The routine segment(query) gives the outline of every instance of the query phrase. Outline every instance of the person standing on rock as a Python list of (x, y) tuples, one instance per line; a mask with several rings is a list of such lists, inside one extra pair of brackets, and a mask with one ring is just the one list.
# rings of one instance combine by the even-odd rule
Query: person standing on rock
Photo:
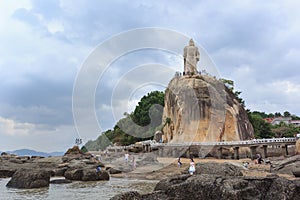
[(180, 159), (180, 156), (178, 159), (178, 163), (177, 163), (179, 168), (183, 167), (182, 166), (182, 163)]
[(190, 175), (193, 175), (195, 172), (195, 164), (193, 158), (190, 159), (190, 164), (189, 171)]
[(129, 156), (128, 152), (126, 152), (125, 155), (125, 161), (127, 164), (129, 157)]
[(132, 165), (134, 171), (136, 169), (136, 165), (135, 156), (133, 156), (132, 159)]
[(193, 39), (190, 39), (189, 44), (189, 45), (184, 48), (184, 54), (183, 52), (184, 62), (184, 75), (188, 75), (197, 74), (197, 62), (198, 62), (200, 58), (200, 54), (198, 49), (195, 45)]

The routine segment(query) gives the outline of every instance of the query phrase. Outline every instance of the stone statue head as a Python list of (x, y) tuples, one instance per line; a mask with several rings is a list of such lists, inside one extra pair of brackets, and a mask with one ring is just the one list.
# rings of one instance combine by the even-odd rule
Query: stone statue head
[(190, 39), (189, 44), (189, 46), (194, 46), (194, 42), (193, 39)]

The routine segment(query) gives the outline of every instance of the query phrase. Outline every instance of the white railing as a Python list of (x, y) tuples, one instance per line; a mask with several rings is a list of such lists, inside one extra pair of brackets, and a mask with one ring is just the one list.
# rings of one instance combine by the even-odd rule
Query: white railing
[[(270, 138), (268, 139), (257, 139), (238, 141), (234, 141), (214, 142), (194, 142), (174, 143), (158, 143), (154, 141), (147, 141), (141, 142), (142, 145), (146, 145), (145, 144), (149, 145), (153, 148), (154, 147), (165, 146), (176, 147), (189, 146), (193, 145), (198, 146), (237, 146), (249, 145), (262, 144), (267, 144), (265, 145), (288, 143), (292, 143), (296, 142), (296, 138)], [(114, 150), (119, 149), (117, 150), (123, 149), (134, 146), (136, 144), (131, 144), (133, 145), (125, 146), (111, 146), (107, 147), (107, 150)]]
[(236, 146), (243, 145), (264, 144), (272, 144), (280, 143), (278, 144), (285, 143), (292, 143), (296, 142), (296, 138), (273, 138), (269, 139), (258, 139), (239, 141), (233, 141), (215, 142), (194, 142), (176, 143), (155, 143), (150, 145), (154, 147), (159, 146), (188, 146), (195, 145), (212, 146), (216, 146), (214, 145), (221, 146), (229, 146), (238, 145)]

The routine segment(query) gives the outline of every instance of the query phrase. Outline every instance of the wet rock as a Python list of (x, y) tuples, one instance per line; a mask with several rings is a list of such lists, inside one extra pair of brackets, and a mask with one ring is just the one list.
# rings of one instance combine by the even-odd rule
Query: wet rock
[(99, 176), (99, 180), (109, 180), (110, 178), (110, 177), (108, 173), (109, 172), (103, 171), (99, 172), (97, 172), (98, 176)]
[(67, 170), (64, 175), (66, 179), (72, 180), (85, 181), (92, 181), (105, 180), (109, 180), (110, 177), (109, 176), (108, 172), (104, 171), (97, 172), (95, 169), (74, 169), (72, 170)]
[(0, 178), (3, 178), (12, 177), (12, 176), (15, 172), (17, 170), (13, 169), (0, 169)]
[(60, 168), (54, 169), (52, 170), (53, 174), (52, 176), (64, 176), (64, 174), (68, 168), (66, 167), (62, 168)]
[(128, 192), (117, 195), (110, 199), (111, 200), (141, 200), (142, 198), (141, 194), (137, 193), (139, 192), (133, 191), (129, 191), (131, 192)]
[(75, 169), (71, 170), (66, 170), (65, 174), (64, 172), (64, 176), (66, 179), (73, 180), (81, 180), (83, 175), (83, 169)]
[(50, 180), (50, 172), (45, 170), (25, 169), (23, 169), (21, 168), (14, 173), (10, 181), (8, 182), (6, 186), (8, 187), (17, 188), (22, 188), (26, 189), (33, 188), (38, 188), (45, 187), (49, 186)]
[(50, 183), (51, 184), (65, 184), (72, 183), (72, 181), (67, 179), (53, 179), (55, 180), (51, 180)]

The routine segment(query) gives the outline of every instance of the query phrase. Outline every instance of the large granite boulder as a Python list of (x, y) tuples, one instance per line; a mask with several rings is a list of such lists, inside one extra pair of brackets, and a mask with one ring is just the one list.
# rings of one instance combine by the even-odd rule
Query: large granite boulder
[(170, 82), (165, 92), (163, 118), (163, 122), (165, 125), (163, 129), (163, 141), (170, 143), (195, 142), (226, 141), (235, 141), (246, 140), (254, 137), (254, 131), (244, 108), (236, 98), (232, 91), (227, 88), (222, 81), (210, 76), (202, 75), (195, 75), (191, 76), (178, 76), (173, 78)]
[[(247, 170), (247, 169), (237, 164), (231, 163), (226, 163), (208, 162), (200, 162), (202, 163), (197, 163), (195, 167), (196, 169), (196, 174), (212, 174), (224, 176), (243, 176), (242, 170)], [(188, 170), (185, 171), (188, 172)]]
[(12, 176), (16, 171), (16, 169), (0, 169), (0, 178), (3, 178), (12, 177)]
[(272, 161), (272, 167), (273, 165), (272, 171), (274, 171), (278, 173), (287, 174), (293, 175), (292, 171), (296, 168), (300, 167), (300, 155), (296, 155), (291, 157), (290, 157), (283, 160), (277, 160)]
[(50, 183), (51, 184), (67, 184), (72, 183), (72, 181), (67, 179), (53, 179), (55, 180), (51, 180)]
[(110, 173), (108, 174), (118, 174), (122, 173), (122, 171), (111, 167), (107, 167), (106, 170), (108, 172)]
[(33, 188), (38, 188), (45, 187), (49, 186), (50, 180), (50, 172), (45, 170), (25, 169), (23, 169), (21, 168), (14, 173), (10, 181), (8, 182), (6, 186), (8, 187), (17, 188), (22, 188), (26, 189)]
[[(192, 199), (211, 199), (228, 200), (226, 199), (235, 200), (245, 199), (258, 200), (271, 200), (276, 199), (297, 200), (299, 199), (300, 185), (300, 180), (290, 180), (278, 177), (268, 177), (264, 178), (254, 177), (228, 177), (204, 174), (206, 175), (182, 175), (161, 180), (157, 185), (154, 192), (147, 194), (138, 194), (136, 193), (132, 194), (133, 199), (140, 200), (138, 199), (147, 200), (160, 199), (171, 200), (175, 199), (179, 200)], [(131, 193), (127, 193), (111, 198), (114, 200), (129, 199)]]
[(300, 177), (300, 166), (298, 167), (293, 169), (292, 172), (295, 177)]
[(86, 181), (92, 181), (105, 180), (109, 180), (110, 177), (109, 176), (108, 172), (104, 171), (97, 172), (96, 169), (88, 169), (84, 168), (86, 169), (69, 169), (65, 172), (64, 177), (67, 179), (71, 180)]
[(111, 200), (140, 200), (142, 199), (142, 195), (135, 191), (128, 191), (130, 192), (123, 193), (115, 196), (110, 199)]
[(91, 157), (91, 155), (87, 153), (82, 152), (79, 148), (79, 147), (75, 145), (76, 146), (72, 146), (74, 147), (68, 149), (62, 158), (62, 161), (65, 162), (70, 162), (72, 160), (90, 159)]

